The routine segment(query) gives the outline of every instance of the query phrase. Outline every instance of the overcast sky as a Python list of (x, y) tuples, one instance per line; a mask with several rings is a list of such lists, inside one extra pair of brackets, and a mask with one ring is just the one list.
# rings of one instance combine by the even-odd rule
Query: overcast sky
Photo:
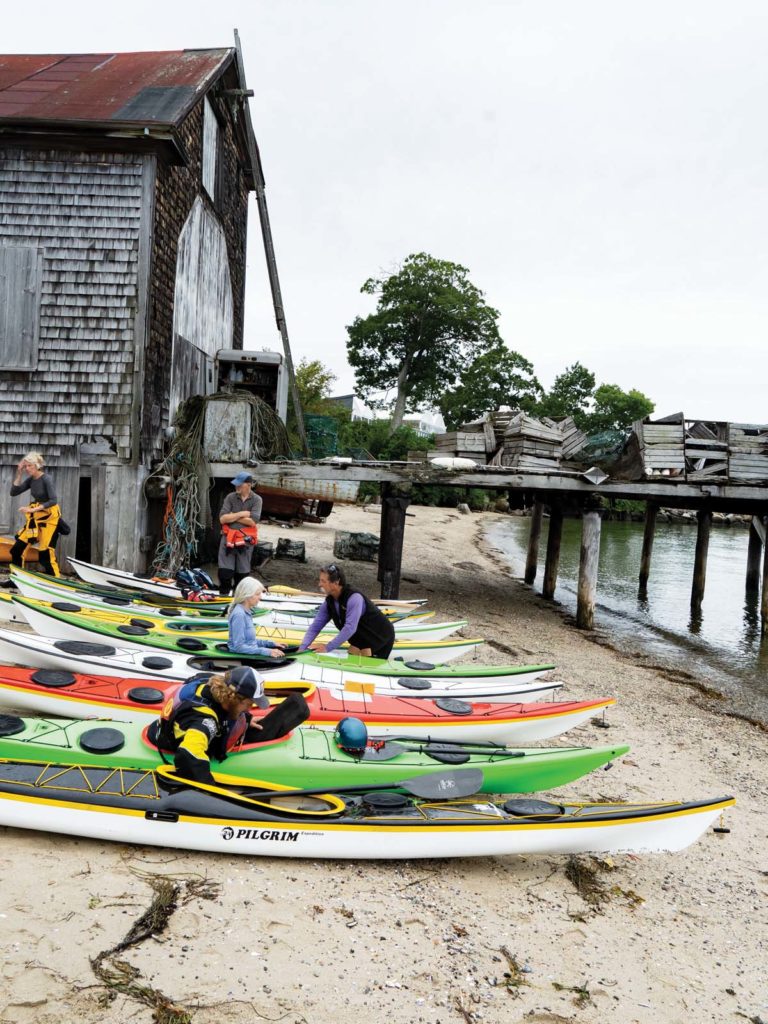
[[(690, 417), (765, 422), (768, 319), (768, 151), (765, 109), (768, 101), (768, 5), (762, 0), (648, 0), (632, 4), (618, 0), (254, 0), (221, 3), (132, 0), (124, 5), (41, 0), (3, 11), (1, 51), (57, 53), (231, 46), (234, 26), (240, 30), (256, 133), (266, 174), (267, 195), (294, 358), (320, 358), (338, 374), (338, 392), (353, 390), (353, 377), (345, 358), (345, 325), (374, 306), (359, 290), (366, 277), (393, 270), (408, 253), (421, 251), (462, 264), (500, 314), (504, 341), (531, 360), (544, 386), (576, 359), (594, 371), (599, 382), (641, 389), (664, 415), (681, 409)], [(251, 213), (245, 347), (278, 347), (254, 203)]]

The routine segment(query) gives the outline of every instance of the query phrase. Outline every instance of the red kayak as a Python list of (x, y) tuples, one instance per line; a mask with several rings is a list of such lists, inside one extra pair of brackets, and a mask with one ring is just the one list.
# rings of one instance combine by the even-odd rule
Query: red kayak
[[(581, 702), (493, 703), (452, 698), (429, 699), (413, 695), (385, 696), (347, 690), (319, 688), (300, 682), (271, 685), (267, 682), (266, 693), (275, 702), (293, 691), (303, 694), (311, 710), (309, 725), (332, 730), (342, 718), (352, 715), (364, 721), (372, 735), (429, 737), (458, 742), (486, 742), (514, 746), (551, 738), (582, 724), (616, 702), (611, 698)], [(122, 721), (143, 721), (157, 717), (168, 698), (181, 684), (176, 681), (81, 675), (59, 670), (0, 667), (0, 704), (20, 710), (68, 718), (110, 718)], [(266, 713), (254, 708), (254, 716)]]

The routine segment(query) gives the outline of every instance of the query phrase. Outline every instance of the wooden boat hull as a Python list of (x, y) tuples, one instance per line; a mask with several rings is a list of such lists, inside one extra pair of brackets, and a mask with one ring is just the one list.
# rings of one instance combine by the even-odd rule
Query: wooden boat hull
[(43, 763), (29, 764), (0, 761), (0, 824), (62, 835), (231, 855), (324, 859), (406, 859), (480, 856), (651, 853), (680, 851), (698, 839), (736, 802), (730, 797), (686, 803), (612, 804), (559, 804), (549, 814), (519, 814), (507, 808), (521, 807), (520, 801), (500, 802), (471, 798), (455, 801), (428, 801), (408, 798), (398, 813), (375, 811), (363, 796), (347, 797), (345, 810), (334, 817), (320, 800), (314, 814), (308, 801), (293, 803), (310, 809), (290, 815), (290, 794), (265, 792), (262, 806), (243, 806), (220, 789), (205, 794), (177, 787), (173, 792), (155, 772), (117, 771), (105, 785), (103, 770), (75, 766), (64, 773)]

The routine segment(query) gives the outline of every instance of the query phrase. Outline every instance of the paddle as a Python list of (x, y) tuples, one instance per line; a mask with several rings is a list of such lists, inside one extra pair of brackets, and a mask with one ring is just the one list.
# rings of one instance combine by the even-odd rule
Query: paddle
[[(239, 794), (227, 792), (227, 796), (263, 799), (272, 796), (304, 796), (340, 793), (363, 793), (397, 789), (401, 789), (415, 796), (426, 799), (455, 799), (475, 794), (483, 784), (483, 772), (478, 769), (460, 769), (453, 771), (435, 773), (384, 783), (333, 788), (327, 786), (323, 788), (272, 790), (266, 787), (262, 790), (247, 790)], [(155, 771), (167, 780), (195, 788), (212, 789), (206, 784), (197, 783), (193, 780), (184, 779), (177, 775), (171, 766), (160, 765)], [(225, 789), (217, 784), (215, 789)]]

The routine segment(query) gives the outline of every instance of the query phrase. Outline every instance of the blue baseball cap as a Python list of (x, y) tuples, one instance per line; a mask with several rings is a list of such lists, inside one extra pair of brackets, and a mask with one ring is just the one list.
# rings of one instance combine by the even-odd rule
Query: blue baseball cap
[(240, 696), (251, 699), (258, 708), (266, 709), (270, 707), (270, 699), (265, 695), (263, 677), (250, 667), (243, 666), (235, 669), (228, 673), (226, 680), (228, 684)]
[(241, 472), (234, 477), (231, 481), (233, 485), (237, 486), (241, 485), (245, 483), (253, 483), (253, 476), (246, 472)]

